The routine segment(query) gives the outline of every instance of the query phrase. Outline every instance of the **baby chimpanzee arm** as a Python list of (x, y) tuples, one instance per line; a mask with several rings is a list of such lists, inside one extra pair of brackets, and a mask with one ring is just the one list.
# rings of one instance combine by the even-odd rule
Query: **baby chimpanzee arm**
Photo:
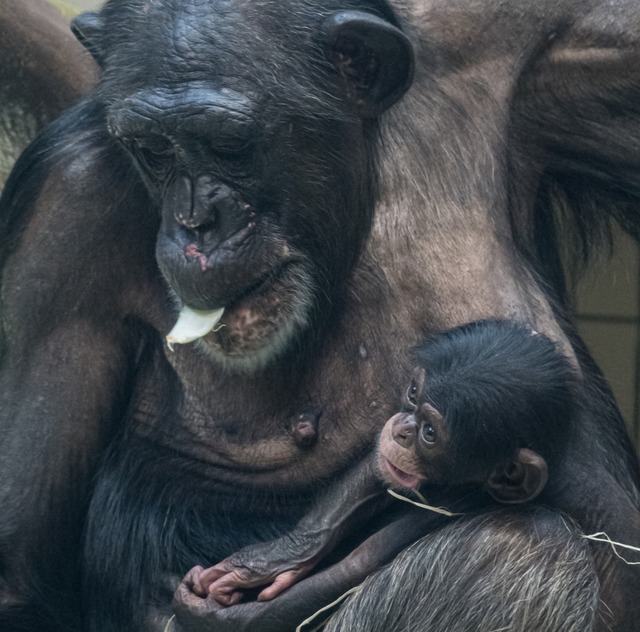
[(197, 630), (205, 619), (209, 628), (221, 632), (251, 632), (259, 628), (262, 632), (280, 632), (284, 629), (291, 629), (300, 622), (346, 593), (350, 589), (360, 584), (372, 573), (389, 563), (406, 547), (448, 520), (434, 513), (404, 505), (406, 514), (377, 531), (343, 559), (292, 586), (274, 601), (248, 602), (226, 608), (212, 598), (202, 598), (196, 595), (194, 589), (194, 576), (204, 572), (197, 566), (183, 580), (175, 594), (174, 609), (178, 623), (186, 630)]
[(208, 569), (193, 569), (191, 573), (193, 592), (201, 597), (210, 595), (223, 605), (233, 605), (243, 597), (241, 590), (269, 584), (258, 596), (259, 601), (269, 600), (308, 574), (347, 535), (366, 523), (389, 502), (389, 496), (377, 473), (376, 457), (372, 454), (345, 475), (342, 484), (332, 486), (330, 490), (297, 525), (293, 530), (274, 541), (248, 546)]

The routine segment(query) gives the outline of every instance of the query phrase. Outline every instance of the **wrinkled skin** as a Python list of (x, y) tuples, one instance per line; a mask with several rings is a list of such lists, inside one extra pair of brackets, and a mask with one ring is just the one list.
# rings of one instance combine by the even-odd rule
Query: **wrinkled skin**
[[(267, 603), (249, 602), (223, 609), (198, 594), (196, 573), (246, 546), (289, 532), (326, 488), (344, 495), (342, 483), (371, 448), (392, 407), (407, 370), (405, 352), (428, 332), (486, 316), (517, 316), (558, 341), (584, 373), (589, 404), (575, 442), (586, 463), (597, 460), (612, 482), (615, 499), (584, 477), (581, 484), (599, 508), (621, 507), (638, 530), (638, 466), (619, 414), (567, 316), (567, 297), (550, 218), (555, 205), (572, 210), (575, 221), (604, 223), (609, 212), (637, 237), (640, 10), (634, 0), (602, 5), (594, 0), (551, 2), (384, 2), (368, 1), (112, 0), (102, 13), (76, 23), (76, 32), (103, 68), (97, 90), (38, 139), (17, 166), (1, 201), (0, 468), (0, 626), (4, 630), (163, 630), (175, 612), (175, 625), (189, 631), (294, 629), (301, 619), (357, 583), (409, 542), (380, 545), (386, 515), (378, 515), (351, 553)], [(220, 329), (171, 353), (163, 343), (183, 303), (199, 310), (226, 307)], [(640, 616), (624, 600), (607, 604), (614, 631)], [(410, 542), (435, 525), (419, 524), (405, 531)], [(615, 581), (636, 582), (637, 567), (630, 567)], [(426, 539), (419, 549), (426, 563), (435, 552)], [(593, 547), (596, 555), (618, 565), (608, 549)]]

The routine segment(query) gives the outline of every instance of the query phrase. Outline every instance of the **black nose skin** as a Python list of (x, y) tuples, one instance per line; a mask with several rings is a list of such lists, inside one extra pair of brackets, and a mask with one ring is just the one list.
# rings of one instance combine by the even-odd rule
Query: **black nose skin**
[(225, 241), (249, 225), (251, 221), (251, 208), (238, 193), (226, 185), (218, 182), (210, 176), (200, 176), (194, 180), (186, 175), (178, 175), (166, 189), (162, 211), (165, 219), (173, 220), (181, 227), (187, 229), (200, 237), (200, 245), (204, 248), (214, 246)]

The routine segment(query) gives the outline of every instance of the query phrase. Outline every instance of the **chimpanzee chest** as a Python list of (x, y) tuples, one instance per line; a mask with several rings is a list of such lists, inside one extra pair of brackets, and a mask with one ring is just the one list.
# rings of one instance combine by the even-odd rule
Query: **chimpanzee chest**
[(339, 368), (336, 364), (304, 381), (270, 382), (265, 376), (227, 375), (192, 349), (180, 346), (171, 356), (169, 351), (159, 351), (147, 371), (141, 371), (134, 395), (129, 420), (129, 431), (165, 452), (170, 452), (181, 468), (191, 471), (208, 486), (221, 487), (238, 486), (276, 490), (281, 486), (290, 493), (293, 487), (302, 490), (333, 477), (350, 466), (373, 446), (376, 436), (396, 404), (401, 387), (392, 380), (372, 380), (372, 375), (384, 376), (385, 369), (378, 367), (378, 371), (369, 366), (369, 357), (360, 346), (356, 364), (347, 356)]

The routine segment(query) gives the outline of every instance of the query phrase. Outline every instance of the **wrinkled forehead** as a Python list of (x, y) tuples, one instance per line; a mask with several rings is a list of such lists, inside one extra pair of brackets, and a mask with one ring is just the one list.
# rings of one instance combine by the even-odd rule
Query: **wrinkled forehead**
[(226, 86), (240, 92), (246, 92), (273, 81), (285, 62), (295, 63), (293, 49), (307, 46), (306, 55), (314, 48), (310, 39), (301, 35), (296, 25), (301, 17), (287, 11), (288, 0), (264, 3), (258, 0), (111, 0), (102, 11), (105, 19), (106, 54), (104, 80), (119, 84), (124, 89), (128, 83), (139, 89), (147, 85), (205, 82)]

